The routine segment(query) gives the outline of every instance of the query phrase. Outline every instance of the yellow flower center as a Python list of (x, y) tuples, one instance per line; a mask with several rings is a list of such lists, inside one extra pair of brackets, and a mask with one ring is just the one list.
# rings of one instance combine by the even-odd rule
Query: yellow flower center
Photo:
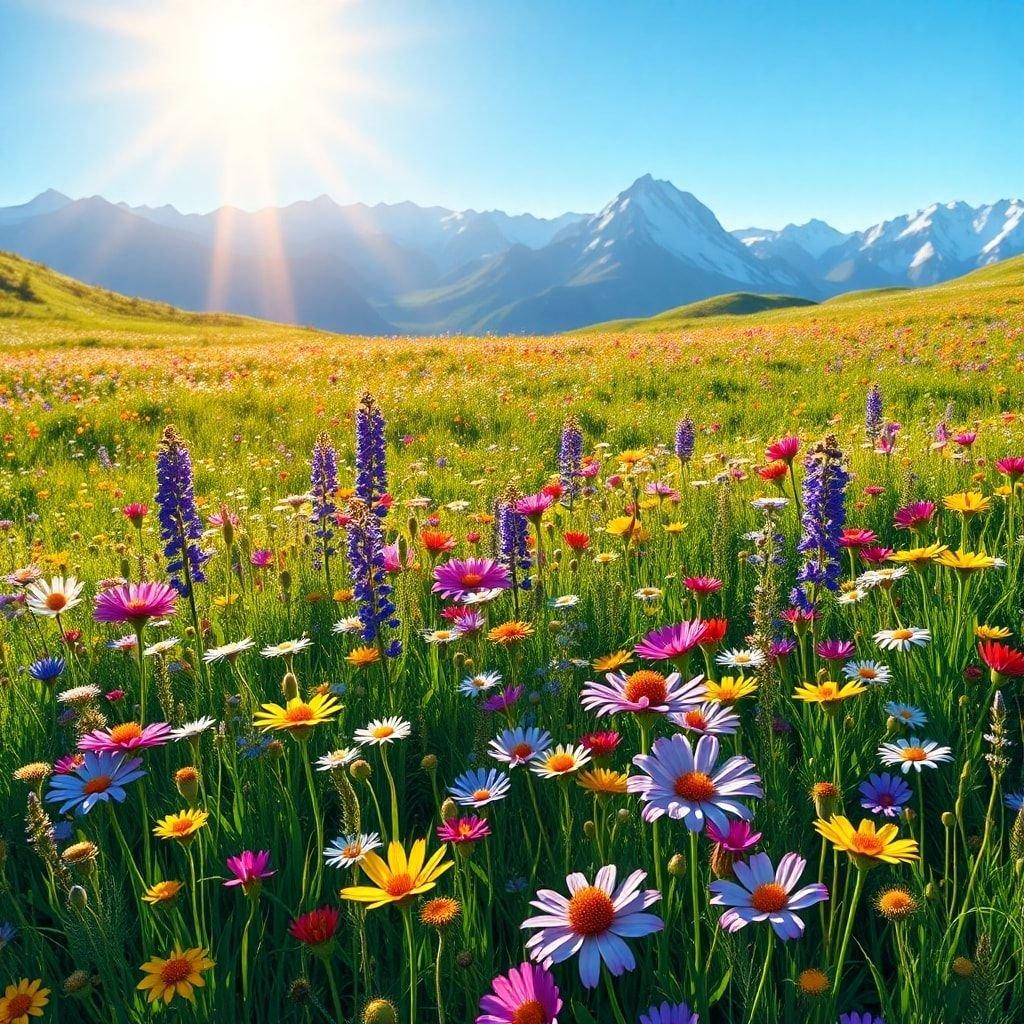
[(656, 671), (642, 670), (632, 674), (628, 679), (624, 692), (625, 699), (633, 703), (637, 702), (646, 697), (649, 705), (661, 704), (667, 696), (667, 687), (665, 677)]
[(547, 762), (547, 766), (550, 771), (558, 773), (562, 773), (568, 771), (573, 768), (575, 761), (573, 757), (567, 753), (558, 753), (548, 758)]
[(674, 791), (676, 795), (688, 801), (699, 802), (711, 799), (717, 792), (716, 786), (710, 776), (703, 772), (697, 771), (692, 771), (682, 775), (675, 780)]
[(377, 739), (385, 739), (393, 735), (395, 731), (393, 727), (386, 725), (381, 725), (376, 727), (372, 731), (372, 736)]
[(112, 727), (109, 732), (110, 740), (116, 744), (123, 744), (140, 738), (142, 734), (141, 726), (133, 721)]
[(315, 717), (312, 708), (306, 704), (302, 704), (288, 708), (283, 716), (285, 721), (291, 724), (299, 724), (309, 722)]
[(608, 930), (614, 920), (615, 911), (611, 898), (601, 889), (591, 885), (578, 891), (569, 901), (568, 916), (569, 925), (576, 934), (588, 936), (601, 934)]
[(898, 630), (893, 630), (891, 635), (893, 639), (903, 641), (910, 639), (913, 635), (913, 631), (906, 629), (896, 629)]

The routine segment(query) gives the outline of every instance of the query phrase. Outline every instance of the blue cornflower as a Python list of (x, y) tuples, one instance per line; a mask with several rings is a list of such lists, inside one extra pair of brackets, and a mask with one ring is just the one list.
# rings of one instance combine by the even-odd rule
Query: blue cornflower
[(884, 707), (887, 714), (902, 724), (909, 727), (918, 728), (927, 724), (928, 718), (924, 711), (911, 705), (893, 702), (888, 702)]
[(509, 776), (495, 769), (476, 768), (464, 773), (457, 778), (447, 791), (459, 805), (477, 808), (504, 799), (508, 794), (511, 783)]
[(66, 661), (60, 657), (48, 656), (35, 661), (28, 669), (28, 674), (33, 678), (42, 682), (50, 682), (60, 677), (66, 669)]
[(85, 752), (83, 764), (69, 772), (53, 776), (45, 798), (47, 803), (60, 804), (59, 811), (62, 815), (72, 810), (79, 814), (87, 814), (97, 803), (112, 800), (123, 802), (126, 795), (124, 787), (146, 774), (141, 768), (142, 758), (130, 758), (120, 753), (106, 752)]
[(873, 774), (859, 786), (859, 790), (862, 797), (861, 806), (873, 813), (895, 818), (912, 796), (911, 788), (902, 778), (886, 773)]

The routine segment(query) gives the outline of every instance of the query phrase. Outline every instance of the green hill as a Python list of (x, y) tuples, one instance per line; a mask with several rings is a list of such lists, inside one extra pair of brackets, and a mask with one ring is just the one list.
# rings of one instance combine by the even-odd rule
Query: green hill
[(1024, 256), (1018, 256), (937, 285), (917, 289), (884, 288), (848, 293), (818, 303), (787, 296), (734, 293), (675, 308), (648, 318), (610, 321), (582, 329), (576, 333), (631, 332), (645, 334), (662, 333), (705, 324), (738, 327), (748, 320), (752, 324), (794, 324), (825, 319), (833, 310), (837, 319), (845, 320), (861, 314), (877, 315), (880, 309), (904, 315), (922, 315), (955, 306), (963, 300), (975, 303), (992, 301), (1015, 305), (1024, 301)]

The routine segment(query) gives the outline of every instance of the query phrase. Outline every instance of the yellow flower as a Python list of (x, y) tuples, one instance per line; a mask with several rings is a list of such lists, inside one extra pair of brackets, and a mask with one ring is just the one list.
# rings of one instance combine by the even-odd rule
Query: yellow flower
[(625, 650), (620, 650), (596, 659), (592, 662), (592, 666), (595, 671), (605, 672), (612, 671), (631, 662), (633, 658), (632, 652)]
[(439, 897), (428, 901), (420, 909), (419, 917), (422, 924), (439, 929), (449, 926), (457, 919), (461, 911), (461, 906), (458, 900), (448, 897)]
[(626, 794), (628, 774), (604, 768), (596, 768), (596, 769), (584, 771), (579, 774), (576, 781), (583, 788), (595, 794), (603, 796)]
[(50, 989), (41, 988), (42, 979), (31, 981), (27, 978), (21, 978), (17, 984), (10, 984), (6, 986), (3, 996), (0, 1000), (0, 1020), (5, 1024), (28, 1024), (29, 1018), (42, 1016), (43, 1009), (49, 1002)]
[(285, 707), (267, 702), (254, 717), (254, 725), (264, 731), (285, 730), (300, 739), (305, 738), (314, 726), (330, 721), (341, 709), (341, 704), (331, 696), (316, 693), (306, 702), (300, 697), (291, 698)]
[(920, 568), (936, 559), (939, 555), (948, 550), (947, 545), (935, 543), (927, 546), (896, 552), (889, 556), (889, 560), (902, 564), (906, 564), (914, 568)]
[(994, 567), (999, 564), (996, 558), (987, 555), (984, 551), (978, 552), (968, 552), (960, 549), (955, 552), (949, 550), (945, 551), (935, 559), (936, 563), (943, 566), (966, 574), (985, 570)]
[(947, 496), (943, 500), (944, 507), (948, 510), (959, 513), (966, 518), (989, 510), (991, 506), (991, 499), (984, 496), (981, 492), (966, 491)]
[(236, 593), (232, 593), (228, 595), (218, 595), (213, 598), (214, 605), (218, 607), (228, 607), (234, 605), (238, 600), (240, 596)]
[(631, 467), (642, 460), (647, 457), (647, 450), (642, 448), (640, 449), (632, 449), (626, 450), (618, 455), (618, 461), (622, 466)]
[(688, 526), (688, 524), (678, 521), (665, 523), (664, 528), (665, 532), (671, 534), (681, 534)]
[(503, 646), (509, 646), (526, 639), (534, 634), (533, 626), (525, 622), (512, 620), (497, 626), (489, 631), (488, 638), (491, 642)]
[(975, 627), (974, 633), (977, 639), (983, 640), (1000, 640), (1005, 639), (1011, 636), (1011, 630), (1005, 627), (999, 627), (986, 625), (982, 624)]
[(429, 859), (425, 860), (426, 840), (415, 840), (408, 856), (400, 842), (393, 841), (389, 844), (386, 863), (374, 852), (368, 852), (360, 863), (360, 868), (375, 885), (346, 887), (340, 891), (341, 898), (367, 904), (369, 911), (391, 903), (401, 906), (408, 904), (418, 895), (435, 887), (437, 879), (453, 865), (451, 861), (441, 863), (445, 852), (445, 847), (439, 848)]
[(183, 843), (189, 843), (198, 831), (207, 824), (209, 816), (207, 810), (189, 809), (165, 817), (159, 820), (153, 830), (154, 834), (160, 838), (177, 840)]
[(639, 543), (648, 539), (650, 535), (642, 525), (639, 519), (630, 515), (622, 515), (614, 518), (607, 523), (605, 529), (608, 534), (621, 538), (627, 543)]
[(358, 669), (364, 669), (376, 663), (380, 660), (380, 652), (378, 648), (370, 646), (358, 646), (348, 653), (345, 659), (348, 664)]
[(751, 695), (757, 691), (758, 685), (756, 681), (747, 679), (743, 676), (733, 677), (727, 676), (718, 681), (710, 680), (706, 681), (707, 699), (723, 704), (732, 704), (743, 698)]
[(881, 863), (896, 864), (918, 860), (918, 843), (912, 839), (897, 839), (898, 827), (890, 823), (877, 830), (874, 822), (864, 818), (855, 831), (850, 820), (843, 816), (834, 816), (828, 821), (819, 818), (815, 823), (815, 828), (822, 837), (828, 840), (838, 849), (847, 853), (859, 868), (865, 869), (874, 867)]
[(167, 958), (155, 957), (139, 967), (145, 976), (136, 988), (147, 992), (147, 999), (151, 1003), (161, 1000), (168, 1005), (177, 994), (194, 1003), (194, 988), (206, 986), (201, 973), (210, 970), (214, 965), (205, 948), (191, 948), (184, 951), (177, 944)]
[(820, 703), (826, 710), (832, 707), (836, 707), (841, 702), (866, 692), (866, 688), (862, 683), (855, 681), (849, 681), (842, 684), (828, 680), (817, 684), (806, 683), (796, 688), (793, 694), (794, 699), (810, 703)]
[(165, 880), (156, 883), (146, 889), (142, 899), (148, 904), (155, 906), (172, 902), (180, 892), (183, 887), (183, 883), (175, 880)]

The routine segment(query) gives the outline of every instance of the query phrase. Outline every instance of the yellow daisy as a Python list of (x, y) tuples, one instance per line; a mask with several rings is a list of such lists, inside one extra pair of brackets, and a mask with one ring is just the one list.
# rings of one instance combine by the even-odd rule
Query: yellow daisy
[(6, 986), (3, 996), (0, 1000), (0, 1020), (5, 1024), (28, 1024), (30, 1017), (40, 1017), (49, 1001), (50, 990), (41, 987), (42, 979), (31, 981), (27, 978), (21, 978), (17, 984), (10, 984)]
[(864, 818), (855, 830), (849, 819), (843, 816), (834, 816), (828, 821), (819, 818), (815, 823), (815, 828), (821, 836), (829, 841), (838, 849), (847, 853), (859, 868), (865, 869), (874, 867), (882, 863), (896, 864), (918, 860), (918, 843), (912, 839), (898, 839), (898, 827), (890, 822), (877, 830), (874, 822)]
[(743, 698), (751, 695), (757, 691), (758, 685), (756, 681), (741, 676), (735, 677), (727, 676), (718, 681), (710, 680), (706, 681), (707, 699), (723, 704), (733, 704)]
[(183, 843), (191, 842), (197, 832), (207, 824), (209, 816), (207, 810), (189, 809), (174, 814), (168, 815), (158, 821), (153, 829), (153, 833), (160, 838), (177, 840)]
[(348, 653), (345, 658), (346, 662), (355, 668), (360, 669), (364, 669), (376, 663), (380, 660), (380, 652), (378, 648), (371, 646), (358, 646)]
[(164, 880), (147, 887), (142, 897), (143, 901), (152, 906), (157, 906), (172, 902), (178, 895), (183, 887), (183, 883), (175, 880)]
[(827, 710), (838, 706), (841, 702), (866, 692), (866, 687), (858, 681), (849, 681), (842, 684), (829, 680), (818, 683), (806, 683), (796, 688), (793, 694), (794, 699), (809, 703), (819, 703)]
[(633, 658), (632, 652), (625, 650), (620, 650), (596, 659), (592, 662), (592, 666), (595, 671), (604, 672), (608, 672), (613, 671), (631, 662)]
[(1001, 564), (1000, 560), (983, 552), (968, 552), (960, 549), (955, 552), (949, 550), (945, 551), (935, 559), (936, 563), (944, 567), (966, 574), (973, 573), (995, 567)]
[(991, 506), (991, 499), (985, 496), (980, 492), (966, 491), (946, 496), (943, 500), (943, 504), (946, 509), (958, 513), (967, 518), (989, 510)]
[(624, 795), (627, 791), (628, 774), (604, 768), (597, 768), (581, 772), (576, 780), (581, 787), (599, 796)]
[(927, 546), (895, 552), (889, 556), (889, 560), (919, 569), (932, 562), (940, 555), (949, 549), (947, 545), (936, 543)]
[(205, 948), (191, 948), (184, 951), (176, 945), (167, 958), (155, 957), (139, 967), (145, 976), (136, 988), (147, 992), (147, 999), (151, 1003), (161, 1000), (168, 1005), (177, 994), (194, 1003), (194, 988), (206, 986), (201, 973), (213, 968), (214, 964)]
[(299, 697), (291, 698), (285, 707), (272, 703), (266, 703), (254, 718), (254, 725), (265, 731), (286, 730), (297, 738), (304, 738), (314, 726), (330, 721), (341, 709), (341, 705), (332, 695), (316, 694), (306, 701)]
[(990, 626), (985, 624), (976, 625), (974, 632), (976, 637), (980, 640), (1000, 640), (1008, 638), (1012, 635), (1012, 631), (1005, 627)]
[(374, 885), (345, 887), (340, 893), (340, 898), (368, 904), (369, 911), (389, 904), (406, 905), (417, 896), (435, 887), (437, 879), (453, 865), (451, 861), (443, 862), (445, 847), (440, 848), (426, 860), (426, 840), (420, 839), (415, 841), (408, 856), (400, 842), (393, 841), (389, 844), (386, 863), (374, 852), (368, 852), (360, 863), (360, 867)]

